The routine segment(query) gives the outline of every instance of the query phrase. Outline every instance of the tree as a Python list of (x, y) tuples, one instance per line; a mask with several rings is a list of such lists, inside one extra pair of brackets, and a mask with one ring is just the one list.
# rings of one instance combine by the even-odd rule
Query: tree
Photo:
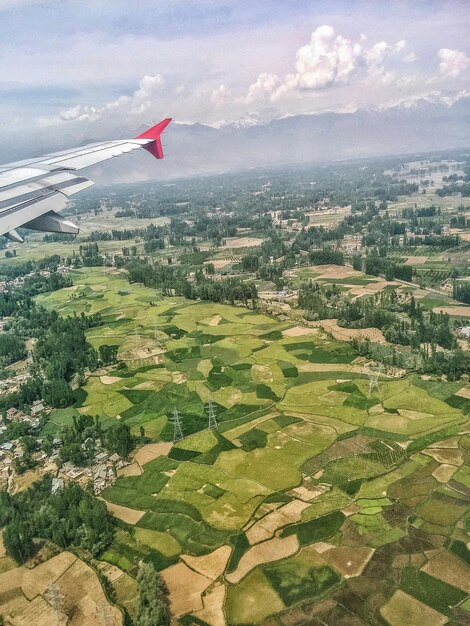
[(352, 265), (354, 270), (358, 271), (362, 271), (362, 259), (360, 254), (354, 254), (352, 258)]
[(136, 622), (136, 626), (168, 626), (170, 622), (170, 617), (168, 603), (166, 595), (167, 593), (163, 582), (151, 563), (144, 563), (140, 562), (137, 578), (140, 588)]
[(117, 363), (118, 345), (111, 345), (105, 344), (100, 346), (99, 345), (98, 353), (100, 362), (104, 366), (106, 366)]
[(127, 457), (135, 445), (128, 425), (122, 423), (109, 428), (107, 432), (106, 431), (105, 444), (109, 451), (118, 453), (122, 457)]
[(15, 520), (6, 526), (3, 533), (3, 540), (5, 548), (8, 554), (19, 563), (23, 563), (29, 559), (34, 553), (34, 549), (33, 536), (27, 523), (20, 522)]

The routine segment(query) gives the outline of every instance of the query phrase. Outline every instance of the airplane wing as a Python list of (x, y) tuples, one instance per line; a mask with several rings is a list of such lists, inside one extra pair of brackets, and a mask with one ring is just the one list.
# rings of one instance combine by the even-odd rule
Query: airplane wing
[(89, 144), (83, 147), (51, 154), (41, 157), (0, 166), (0, 235), (4, 235), (14, 241), (23, 242), (16, 229), (21, 226), (40, 231), (77, 234), (80, 229), (57, 212), (66, 207), (69, 197), (95, 183), (77, 173), (79, 170), (139, 148), (144, 148), (159, 160), (163, 158), (161, 135), (172, 119), (167, 118), (139, 135), (135, 139), (108, 141)]

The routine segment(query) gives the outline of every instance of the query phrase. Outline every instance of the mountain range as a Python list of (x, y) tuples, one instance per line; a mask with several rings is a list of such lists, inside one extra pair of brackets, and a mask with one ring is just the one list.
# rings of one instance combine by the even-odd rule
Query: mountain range
[[(297, 115), (258, 124), (248, 117), (248, 123), (233, 123), (217, 128), (201, 124), (170, 124), (163, 138), (166, 158), (156, 166), (146, 154), (134, 153), (131, 164), (128, 159), (117, 160), (101, 168), (104, 178), (125, 182), (154, 178), (158, 179), (219, 173), (251, 168), (311, 163), (315, 164), (355, 158), (418, 153), (438, 150), (470, 147), (470, 97), (465, 96), (450, 105), (425, 99), (415, 101), (410, 105), (399, 105), (385, 109), (361, 110), (351, 113), (325, 113), (310, 115)], [(143, 129), (134, 129), (131, 136)], [(119, 134), (126, 133), (121, 128)]]

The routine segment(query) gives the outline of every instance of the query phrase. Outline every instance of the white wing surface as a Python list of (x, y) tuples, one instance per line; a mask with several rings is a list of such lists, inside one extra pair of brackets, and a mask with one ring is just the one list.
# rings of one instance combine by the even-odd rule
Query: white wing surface
[(81, 148), (59, 152), (41, 157), (0, 166), (0, 235), (4, 235), (15, 241), (23, 242), (16, 229), (21, 226), (40, 231), (77, 234), (80, 229), (58, 213), (65, 207), (69, 197), (90, 186), (94, 183), (76, 172), (82, 169), (139, 148), (144, 148), (158, 159), (163, 158), (161, 135), (172, 119), (167, 118), (133, 139), (101, 142), (90, 144)]

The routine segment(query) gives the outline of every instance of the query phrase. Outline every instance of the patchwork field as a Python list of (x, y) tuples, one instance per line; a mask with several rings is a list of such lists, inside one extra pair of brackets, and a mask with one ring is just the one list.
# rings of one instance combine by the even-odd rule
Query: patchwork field
[[(108, 602), (98, 577), (91, 567), (70, 552), (63, 552), (31, 568), (13, 565), (5, 571), (0, 570), (0, 613), (6, 625), (23, 626), (49, 626), (53, 624), (76, 626), (100, 626), (105, 623), (111, 626), (121, 626), (123, 622), (123, 614), (114, 606)], [(5, 559), (0, 558), (0, 563)]]
[[(100, 557), (132, 577), (141, 559), (152, 561), (168, 585), (173, 613), (181, 624), (339, 624), (412, 624), (418, 614), (423, 624), (469, 623), (470, 607), (468, 595), (470, 470), (469, 399), (457, 393), (466, 385), (410, 376), (399, 380), (382, 377), (378, 391), (369, 392), (368, 376), (357, 367), (351, 347), (326, 335), (320, 328), (306, 335), (295, 322), (281, 322), (246, 308), (160, 297), (156, 291), (129, 284), (121, 272), (95, 269), (73, 273), (75, 287), (39, 297), (40, 302), (65, 314), (100, 311), (105, 324), (88, 332), (92, 345), (115, 344), (124, 364), (91, 376), (78, 394), (74, 408), (53, 413), (46, 430), (53, 433), (71, 421), (74, 411), (100, 416), (105, 428), (117, 420), (125, 421), (137, 435), (142, 427), (153, 442), (138, 452), (130, 469), (102, 494), (119, 520), (115, 543)], [(184, 439), (173, 445), (173, 428), (169, 418), (175, 407), (181, 413)], [(211, 399), (219, 424), (217, 429), (207, 430), (206, 403)]]

